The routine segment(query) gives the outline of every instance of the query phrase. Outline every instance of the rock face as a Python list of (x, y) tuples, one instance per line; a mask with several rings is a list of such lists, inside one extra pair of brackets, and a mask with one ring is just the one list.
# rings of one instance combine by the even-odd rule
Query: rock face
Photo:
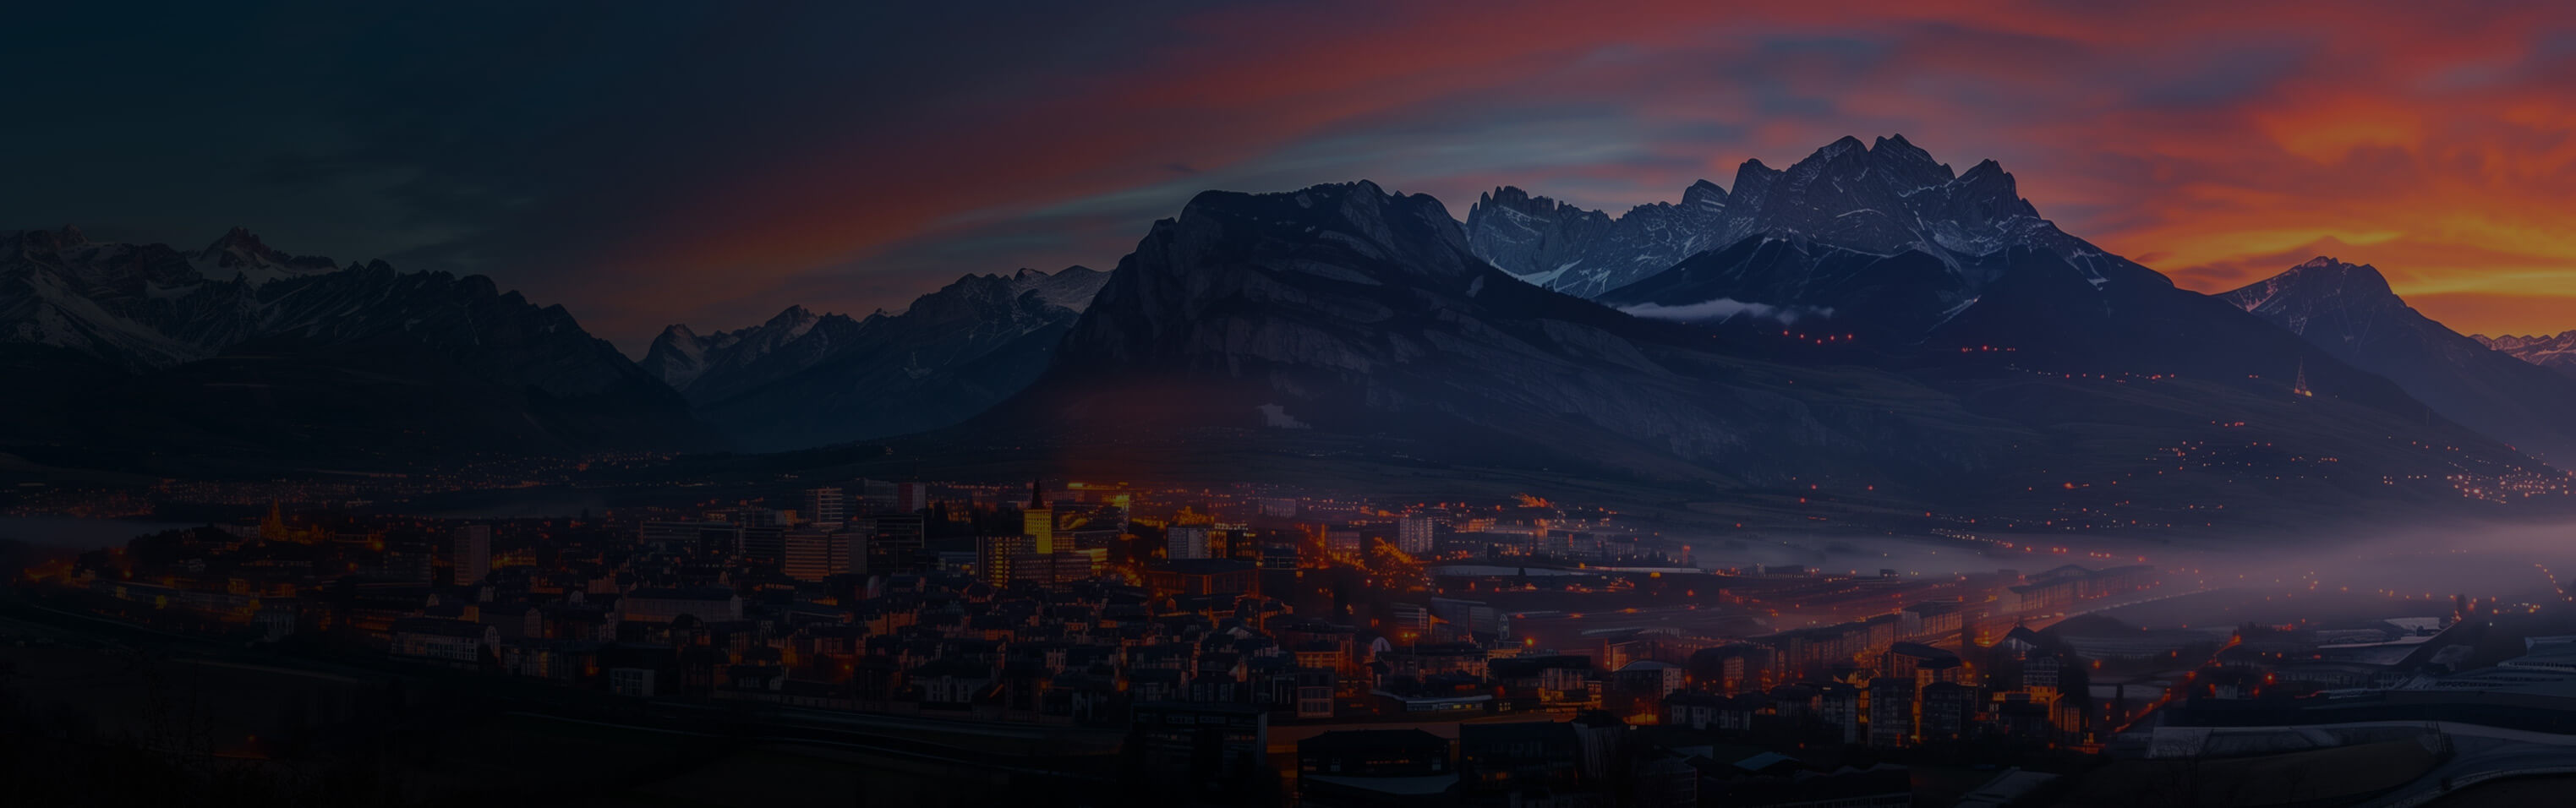
[[(811, 365), (861, 326), (858, 321), (841, 314), (816, 315), (802, 306), (792, 306), (760, 325), (701, 336), (682, 323), (669, 326), (652, 342), (639, 366), (685, 394), (698, 390), (692, 401), (708, 399), (721, 391), (735, 391)], [(796, 348), (781, 356), (791, 345)]]
[(239, 229), (193, 254), (158, 245), (95, 243), (70, 228), (0, 234), (0, 343), (19, 378), (53, 390), (42, 402), (18, 404), (27, 418), (5, 441), (30, 453), (83, 452), (284, 464), (323, 459), (347, 467), (401, 466), (474, 454), (550, 454), (705, 446), (710, 435), (688, 416), (684, 401), (601, 340), (590, 337), (561, 306), (539, 307), (479, 276), (399, 272), (380, 261), (334, 269), (328, 259), (283, 255)]
[(2494, 337), (2475, 335), (2471, 337), (2482, 344), (2532, 364), (2552, 369), (2576, 377), (2576, 329), (2555, 335), (2506, 335)]
[[(1480, 259), (1436, 199), (1391, 194), (1362, 181), (1274, 194), (1202, 193), (1175, 219), (1160, 221), (1118, 267), (1035, 385), (975, 420), (940, 434), (950, 445), (1041, 446), (1079, 460), (1083, 468), (1135, 469), (1140, 475), (1203, 468), (1249, 473), (1266, 464), (1402, 463), (1569, 472), (1595, 479), (1756, 488), (1843, 479), (1939, 501), (2018, 496), (2079, 477), (2123, 480), (2123, 496), (2169, 493), (2191, 503), (2239, 497), (2380, 497), (2384, 473), (2529, 461), (2424, 413), (2393, 386), (2300, 345), (2340, 392), (2311, 401), (2287, 393), (2294, 355), (2283, 357), (2283, 380), (2176, 381), (2140, 391), (2107, 380), (2008, 367), (1865, 363), (1847, 355), (1816, 363), (1758, 351), (1700, 326), (1641, 318), (1515, 280)], [(2211, 482), (2164, 475), (2158, 453), (2220, 440), (2341, 458), (2336, 475)], [(2466, 453), (2442, 455), (2385, 440), (2402, 428), (2468, 443)], [(2212, 299), (2190, 298), (2295, 346), (2297, 338)]]
[(1475, 255), (1530, 283), (1582, 297), (1595, 297), (1666, 269), (1694, 254), (1720, 245), (1729, 196), (1725, 190), (1703, 179), (1685, 190), (1680, 204), (1654, 203), (1637, 206), (1615, 220), (1603, 212), (1584, 210), (1507, 186), (1483, 195), (1470, 207), (1466, 222), (1469, 244)]
[(1733, 201), (1710, 240), (1716, 247), (1594, 298), (1648, 316), (1701, 320), (1768, 320), (1870, 334), (1882, 340), (1915, 340), (1979, 303), (1986, 290), (2015, 270), (2030, 270), (2034, 254), (2055, 258), (2066, 274), (2102, 290), (2114, 285), (2170, 288), (2165, 277), (2064, 234), (2019, 196), (2014, 178), (1990, 159), (1960, 174), (1898, 136), (1866, 146), (1852, 137), (1831, 143), (1782, 171), (1749, 160), (1738, 172)]
[(1479, 256), (1531, 283), (1624, 307), (1650, 306), (1669, 316), (1689, 316), (1687, 310), (1820, 317), (1841, 311), (1851, 319), (1903, 314), (1886, 329), (1921, 331), (1972, 300), (2001, 273), (2011, 249), (2044, 250), (2067, 256), (2093, 282), (2166, 283), (2162, 276), (2097, 250), (2058, 230), (2018, 195), (2014, 178), (1991, 160), (1959, 174), (1899, 135), (1867, 144), (1846, 136), (1782, 170), (1752, 159), (1739, 166), (1731, 192), (1703, 179), (1686, 190), (1681, 203), (1643, 205), (1616, 219), (1506, 187), (1483, 196), (1467, 218), (1470, 245)]
[(2576, 418), (2569, 418), (2569, 402), (2576, 402), (2576, 380), (2491, 348), (2479, 339), (2463, 336), (2420, 314), (2395, 294), (2377, 268), (2318, 257), (2273, 277), (2221, 295), (2223, 299), (2303, 337), (2322, 350), (2354, 366), (2388, 377), (2450, 420), (2559, 464), (2576, 463)]
[(1024, 269), (1012, 275), (969, 275), (915, 301), (901, 314), (875, 313), (861, 320), (792, 307), (762, 325), (700, 336), (684, 326), (672, 326), (654, 341), (642, 366), (683, 392), (704, 417), (749, 450), (786, 450), (946, 427), (973, 415), (1027, 385), (1044, 368), (1057, 342), (1107, 280), (1108, 274), (1077, 266), (1053, 273)]

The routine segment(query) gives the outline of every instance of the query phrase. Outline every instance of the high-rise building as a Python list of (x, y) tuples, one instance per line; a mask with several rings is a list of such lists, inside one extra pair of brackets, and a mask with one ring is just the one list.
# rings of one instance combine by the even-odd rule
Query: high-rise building
[(1210, 540), (1210, 526), (1206, 524), (1174, 524), (1167, 531), (1167, 559), (1198, 559), (1211, 557)]
[(927, 544), (927, 522), (924, 516), (916, 513), (880, 515), (868, 519), (865, 544), (871, 570), (900, 571), (915, 568)]
[(918, 482), (905, 482), (898, 485), (896, 497), (896, 510), (901, 513), (917, 513), (929, 507), (929, 484)]
[(1261, 544), (1252, 530), (1241, 526), (1221, 526), (1211, 533), (1211, 556), (1257, 562), (1262, 560)]
[(859, 555), (853, 552), (853, 533), (845, 530), (825, 530), (818, 527), (806, 527), (787, 533), (784, 538), (784, 562), (781, 569), (785, 575), (798, 581), (819, 582), (833, 575), (860, 571), (864, 567)]
[(1354, 527), (1333, 527), (1326, 530), (1326, 552), (1336, 555), (1358, 555), (1364, 550), (1365, 544), (1361, 532)]
[(1024, 557), (1034, 555), (1030, 549), (1030, 537), (1023, 535), (987, 536), (978, 540), (977, 574), (985, 582), (999, 587), (1013, 580), (1014, 565)]
[(1042, 482), (1032, 481), (1030, 502), (1022, 511), (1023, 533), (1031, 539), (1031, 552), (1042, 554), (1054, 553), (1054, 515), (1045, 498)]
[(805, 521), (814, 524), (836, 526), (846, 521), (848, 501), (842, 489), (835, 487), (818, 487), (806, 490), (806, 506)]
[(491, 531), (488, 525), (469, 525), (456, 528), (453, 535), (452, 565), (455, 583), (462, 585), (479, 583), (490, 572), (491, 552)]
[(785, 527), (769, 526), (746, 526), (741, 530), (736, 555), (737, 562), (750, 567), (774, 570), (779, 569), (784, 562), (785, 536), (790, 529)]
[(1916, 725), (1918, 688), (1911, 677), (1881, 677), (1871, 679), (1868, 688), (1868, 744), (1875, 747), (1899, 747), (1911, 745), (1917, 730)]
[(1398, 526), (1398, 549), (1407, 555), (1419, 558), (1431, 554), (1435, 545), (1434, 523), (1428, 516), (1408, 516), (1401, 519)]
[(857, 489), (853, 494), (863, 512), (870, 513), (882, 513), (896, 510), (901, 486), (894, 482), (871, 479), (863, 479), (857, 482)]

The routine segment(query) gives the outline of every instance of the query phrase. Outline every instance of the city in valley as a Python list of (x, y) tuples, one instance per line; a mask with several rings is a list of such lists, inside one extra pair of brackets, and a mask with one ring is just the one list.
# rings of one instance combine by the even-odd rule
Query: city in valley
[(498, 788), (568, 800), (747, 799), (1293, 801), (1319, 805), (1483, 803), (1803, 805), (2004, 804), (2032, 793), (2112, 805), (2125, 795), (2288, 802), (2399, 794), (2532, 764), (2531, 734), (2576, 730), (2576, 606), (2544, 563), (2490, 578), (2478, 538), (2390, 538), (2364, 556), (2274, 560), (2183, 542), (1976, 529), (1969, 518), (1938, 518), (1866, 535), (1629, 513), (1530, 493), (1484, 502), (1405, 502), (1246, 484), (1179, 486), (1057, 479), (987, 482), (775, 479), (760, 496), (513, 518), (427, 517), (361, 498), (248, 504), (276, 484), (207, 487), (200, 506), (242, 515), (81, 546), (17, 546), (0, 650), (18, 713), (79, 744), (138, 739), (178, 768), (224, 770), (237, 788), (380, 789), (460, 800)]
[(2576, 3), (2559, 2), (1464, 2), (212, 3), (18, 4), (0, 25), (0, 75), (11, 76), (0, 200), (0, 805), (319, 808), (1018, 808), (2492, 808), (2576, 805), (2576, 141)]

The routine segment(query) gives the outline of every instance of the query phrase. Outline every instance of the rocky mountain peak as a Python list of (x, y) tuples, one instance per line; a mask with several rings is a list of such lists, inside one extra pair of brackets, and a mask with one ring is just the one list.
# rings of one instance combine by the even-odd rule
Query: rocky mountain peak
[(1728, 202), (1729, 198), (1725, 189), (1706, 179), (1702, 179), (1695, 182), (1684, 191), (1681, 204), (1686, 209), (1694, 210), (1709, 209), (1722, 209)]
[[(188, 262), (209, 280), (222, 281), (240, 279), (255, 285), (285, 278), (326, 274), (340, 269), (331, 258), (320, 256), (298, 256), (276, 250), (265, 244), (261, 237), (237, 225), (199, 251), (188, 256)], [(383, 262), (377, 261), (368, 265), (369, 270)]]
[(6, 234), (16, 240), (20, 251), (26, 253), (49, 253), (91, 244), (84, 233), (76, 227), (68, 224), (56, 230), (28, 230)]
[(801, 333), (803, 329), (808, 328), (819, 319), (818, 315), (801, 305), (791, 305), (764, 323), (763, 329), (784, 329)]
[(255, 234), (240, 226), (234, 226), (201, 252), (208, 254), (234, 253), (243, 255), (262, 256), (273, 254), (272, 250)]
[(1464, 234), (1439, 201), (1424, 194), (1391, 194), (1368, 180), (1347, 183), (1318, 185), (1291, 192), (1255, 194), (1220, 191), (1203, 192), (1191, 200), (1178, 218), (1159, 222), (1145, 240), (1182, 253), (1173, 257), (1192, 259), (1154, 263), (1154, 268), (1192, 264), (1221, 264), (1289, 242), (1305, 244), (1298, 255), (1274, 269), (1322, 269), (1324, 253), (1347, 254), (1372, 266), (1399, 273), (1455, 278), (1486, 266), (1468, 252)]
[(2222, 297), (2249, 311), (2297, 306), (2304, 309), (2404, 306), (2383, 276), (2374, 266), (2346, 263), (2331, 257), (2319, 256), (2267, 279), (2227, 293)]

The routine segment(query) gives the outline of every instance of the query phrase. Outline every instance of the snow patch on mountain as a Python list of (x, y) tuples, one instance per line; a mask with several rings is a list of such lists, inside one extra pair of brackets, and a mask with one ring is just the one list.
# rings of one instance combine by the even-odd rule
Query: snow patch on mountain
[(1741, 317), (1770, 320), (1791, 326), (1803, 318), (1832, 316), (1832, 310), (1793, 306), (1777, 306), (1756, 302), (1741, 301), (1722, 297), (1702, 302), (1673, 306), (1649, 303), (1620, 307), (1620, 311), (1636, 316), (1651, 319), (1707, 323), (1729, 322)]

